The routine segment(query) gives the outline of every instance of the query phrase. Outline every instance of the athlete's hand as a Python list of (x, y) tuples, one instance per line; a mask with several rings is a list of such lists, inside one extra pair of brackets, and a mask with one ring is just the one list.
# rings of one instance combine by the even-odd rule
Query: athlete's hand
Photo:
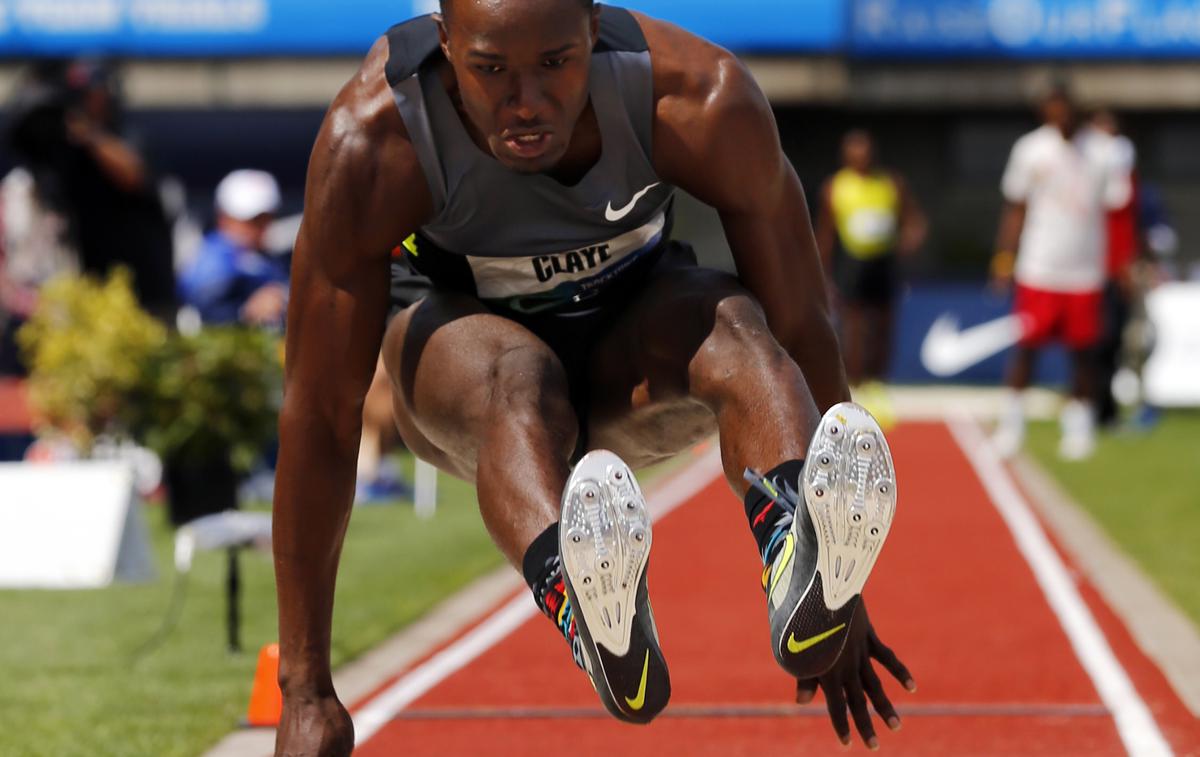
[(267, 326), (274, 325), (282, 321), (286, 314), (288, 295), (287, 288), (279, 284), (268, 284), (261, 287), (253, 293), (241, 309), (241, 317), (243, 321), (253, 325)]
[(996, 295), (1007, 296), (1012, 289), (1014, 281), (1016, 258), (1015, 254), (1010, 251), (999, 251), (994, 254), (989, 266), (989, 287)]
[(818, 686), (824, 691), (828, 710), (835, 731), (844, 746), (851, 743), (851, 731), (847, 716), (847, 708), (864, 743), (871, 749), (879, 748), (867, 703), (868, 698), (876, 711), (892, 731), (900, 729), (900, 719), (883, 689), (882, 683), (874, 670), (872, 660), (878, 662), (910, 692), (916, 691), (916, 684), (908, 670), (889, 648), (880, 641), (869, 621), (864, 602), (860, 601), (849, 627), (849, 635), (840, 658), (831, 670), (818, 679), (799, 680), (797, 684), (796, 701), (802, 704), (812, 701)]
[(67, 113), (65, 121), (67, 138), (74, 144), (86, 147), (92, 145), (100, 132), (100, 127), (92, 118), (82, 111), (74, 110)]
[(354, 747), (354, 730), (350, 715), (336, 697), (331, 695), (318, 697), (294, 695), (290, 696), (285, 692), (283, 699), (283, 709), (275, 747), (275, 757), (349, 757)]

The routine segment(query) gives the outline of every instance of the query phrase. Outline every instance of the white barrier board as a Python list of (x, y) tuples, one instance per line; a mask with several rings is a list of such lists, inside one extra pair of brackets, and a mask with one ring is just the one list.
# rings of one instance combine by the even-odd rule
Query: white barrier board
[(20, 463), (0, 464), (0, 588), (42, 588), (71, 589), (104, 587), (116, 580), (133, 581), (153, 579), (155, 570), (146, 530), (134, 491), (132, 471), (127, 464), (110, 462), (67, 462), (39, 464)]
[(1162, 407), (1200, 406), (1200, 283), (1170, 283), (1161, 286), (1149, 293), (1146, 300), (1147, 313), (1154, 327), (1156, 339), (1153, 351), (1143, 370), (1144, 390), (1146, 399), (1150, 404)]

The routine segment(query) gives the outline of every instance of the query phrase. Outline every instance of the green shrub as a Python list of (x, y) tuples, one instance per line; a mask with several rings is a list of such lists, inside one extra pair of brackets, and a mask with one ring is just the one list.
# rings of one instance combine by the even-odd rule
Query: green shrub
[(249, 468), (276, 433), (282, 378), (277, 338), (260, 330), (237, 326), (212, 327), (187, 336), (171, 332), (137, 306), (127, 271), (117, 270), (104, 282), (78, 277), (58, 278), (43, 288), (36, 311), (17, 337), (30, 363), (30, 395), (42, 425), (69, 436), (86, 454), (98, 434), (126, 436), (156, 451), (164, 460), (186, 460), (199, 463), (227, 456), (242, 470)]
[(156, 451), (163, 459), (211, 460), (222, 454), (230, 454), (235, 467), (243, 471), (252, 467), (266, 445), (275, 437), (282, 381), (276, 338), (262, 330), (236, 326), (209, 327), (192, 336), (174, 334), (149, 356), (135, 393), (131, 396), (123, 414), (123, 424), (139, 442)]
[(73, 276), (59, 277), (47, 283), (40, 292), (37, 308), (17, 335), (30, 369), (30, 399), (37, 412), (39, 432), (48, 428), (64, 433), (86, 454), (99, 434), (119, 432), (117, 420), (128, 398), (145, 379), (144, 368), (151, 355), (165, 347), (168, 331), (139, 307), (132, 290), (129, 271), (119, 268), (104, 282)]

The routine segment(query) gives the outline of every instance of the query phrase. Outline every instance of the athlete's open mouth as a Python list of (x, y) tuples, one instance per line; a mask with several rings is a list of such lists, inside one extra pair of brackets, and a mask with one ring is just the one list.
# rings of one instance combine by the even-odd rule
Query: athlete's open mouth
[(504, 143), (509, 150), (519, 157), (529, 159), (538, 157), (547, 151), (550, 145), (551, 133), (544, 131), (525, 133), (509, 133), (504, 136)]

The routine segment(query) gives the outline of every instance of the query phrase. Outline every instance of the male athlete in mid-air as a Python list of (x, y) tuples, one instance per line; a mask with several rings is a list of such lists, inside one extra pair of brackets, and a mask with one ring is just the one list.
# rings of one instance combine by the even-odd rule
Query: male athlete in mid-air
[[(382, 346), (402, 438), (418, 456), (477, 485), (481, 514), (495, 542), (524, 577), (611, 714), (624, 721), (646, 723), (666, 707), (671, 685), (646, 591), (651, 521), (631, 468), (666, 459), (718, 430), (725, 474), (744, 504), (760, 555), (774, 655), (806, 702), (822, 688), (838, 738), (850, 742), (847, 709), (866, 743), (877, 744), (866, 702), (894, 729), (900, 723), (872, 666), (875, 659), (911, 690), (911, 676), (873, 631), (860, 594), (894, 515), (896, 487), (891, 457), (879, 426), (849, 399), (803, 190), (781, 147), (770, 107), (748, 72), (731, 54), (672, 25), (588, 0), (443, 0), (441, 16), (422, 17), (393, 28), (334, 102), (317, 140), (309, 169), (306, 215), (295, 255), (274, 531), (281, 639), (280, 680), (285, 701), (276, 754), (348, 755), (353, 743), (353, 724), (332, 688), (329, 654), (335, 575), (353, 497), (362, 403)], [(698, 267), (690, 247), (669, 239), (676, 186), (718, 209), (738, 269), (737, 277)]]

